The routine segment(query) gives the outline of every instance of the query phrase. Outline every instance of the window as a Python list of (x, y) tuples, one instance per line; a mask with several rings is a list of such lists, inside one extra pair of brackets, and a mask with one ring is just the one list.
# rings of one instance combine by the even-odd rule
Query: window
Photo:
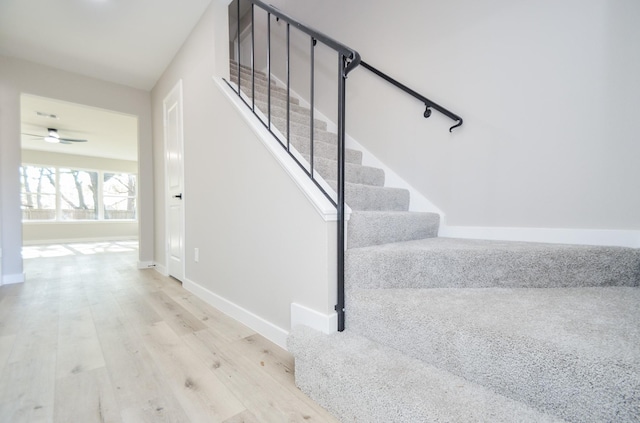
[(21, 186), (21, 195), (23, 220), (52, 220), (56, 218), (56, 172), (55, 168), (46, 168), (31, 166), (24, 166), (20, 168)]
[(97, 187), (98, 177), (98, 172), (93, 172), (69, 169), (62, 168), (58, 171), (59, 179), (60, 209), (61, 213), (60, 216), (62, 220), (94, 220), (98, 219), (98, 191)]
[(136, 219), (136, 179), (135, 175), (122, 173), (120, 174), (108, 173), (104, 173), (103, 186), (103, 193), (104, 215), (104, 219)]
[(136, 175), (132, 174), (62, 168), (23, 165), (20, 169), (23, 218), (26, 221), (49, 221), (53, 220), (62, 221), (111, 220), (133, 220), (137, 218), (136, 205), (137, 190)]

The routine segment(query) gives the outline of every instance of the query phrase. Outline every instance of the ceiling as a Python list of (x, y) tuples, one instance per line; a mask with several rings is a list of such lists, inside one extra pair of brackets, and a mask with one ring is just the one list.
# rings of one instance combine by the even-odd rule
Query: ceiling
[(0, 0), (0, 54), (19, 58), (76, 73), (145, 90), (151, 90), (212, 0), (18, 0)]
[[(15, 57), (75, 73), (148, 91), (152, 89), (212, 0), (0, 0), (0, 55)], [(87, 139), (87, 143), (51, 144), (27, 135), (21, 138), (23, 148), (62, 153), (130, 160), (137, 160), (137, 117), (36, 96), (23, 95), (21, 103), (22, 133), (47, 135), (47, 128), (57, 128), (61, 137)], [(59, 119), (49, 119), (36, 116), (36, 111), (57, 115)]]
[[(137, 117), (120, 113), (77, 104), (24, 94), (21, 97), (21, 133), (22, 148), (26, 149), (87, 156), (101, 157), (133, 161), (137, 161)], [(58, 130), (58, 134), (63, 138), (85, 139), (89, 142), (65, 144), (45, 142), (42, 138), (47, 135), (47, 128), (54, 128)], [(36, 112), (57, 116), (57, 118), (40, 117)], [(34, 137), (26, 134), (41, 135), (43, 137)]]

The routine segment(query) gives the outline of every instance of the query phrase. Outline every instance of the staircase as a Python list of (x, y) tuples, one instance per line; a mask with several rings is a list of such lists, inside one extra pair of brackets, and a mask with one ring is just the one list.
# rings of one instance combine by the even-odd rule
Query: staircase
[[(296, 382), (300, 389), (344, 422), (640, 422), (640, 250), (624, 248), (437, 238), (439, 218), (436, 214), (409, 212), (409, 192), (384, 186), (384, 171), (361, 165), (362, 153), (347, 149), (346, 200), (353, 211), (348, 227), (348, 248), (346, 256), (346, 331), (328, 336), (304, 327), (293, 328), (288, 345), (296, 360)], [(335, 135), (327, 132), (324, 122), (316, 122), (315, 168), (332, 185), (335, 178)], [(291, 98), (291, 144), (308, 159), (309, 113)], [(286, 91), (272, 83), (272, 111), (275, 125), (284, 133), (286, 113)], [(266, 75), (256, 73), (256, 106), (266, 113)], [(241, 66), (242, 88), (250, 96), (250, 71)], [(237, 82), (237, 65), (231, 64), (232, 82)]]

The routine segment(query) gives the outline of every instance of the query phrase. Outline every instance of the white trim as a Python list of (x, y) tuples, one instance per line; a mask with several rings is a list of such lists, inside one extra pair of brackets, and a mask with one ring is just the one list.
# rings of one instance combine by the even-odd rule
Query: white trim
[(324, 314), (297, 303), (291, 303), (291, 326), (292, 328), (299, 325), (303, 325), (319, 331), (326, 334), (330, 334), (337, 331), (337, 313)]
[[(236, 108), (252, 130), (256, 134), (263, 144), (292, 179), (299, 187), (325, 221), (337, 221), (337, 213), (336, 209), (333, 205), (316, 186), (301, 168), (290, 158), (288, 154), (263, 124), (257, 121), (251, 112), (233, 89), (231, 89), (223, 79), (214, 76), (213, 79), (216, 85), (221, 91), (232, 103)], [(316, 175), (316, 179), (331, 196), (334, 192), (319, 175)], [(346, 205), (345, 210), (345, 220), (349, 220), (351, 210)], [(271, 128), (276, 132), (276, 128)]]
[(17, 274), (3, 275), (1, 281), (0, 286), (13, 284), (24, 283), (26, 278), (24, 273), (19, 273), (21, 274)]
[(156, 262), (154, 267), (157, 272), (164, 276), (168, 277), (169, 275), (167, 269), (163, 264)]
[(181, 249), (182, 279), (186, 279), (186, 239), (185, 216), (186, 203), (184, 169), (184, 130), (183, 107), (183, 88), (182, 79), (179, 79), (175, 85), (163, 100), (163, 145), (164, 149), (163, 153), (164, 165), (164, 186), (165, 236), (165, 268), (168, 276), (170, 255), (169, 247), (170, 243), (169, 216), (170, 197), (168, 176), (167, 157), (167, 104), (172, 96), (177, 95), (179, 107), (178, 118), (180, 136), (182, 137), (180, 144), (182, 165), (181, 164), (182, 196), (182, 211), (181, 222), (182, 242)]
[(285, 330), (244, 308), (218, 295), (190, 280), (186, 278), (183, 283), (183, 288), (199, 297), (209, 304), (231, 317), (247, 326), (284, 349), (286, 349), (286, 340), (289, 332)]
[[(409, 210), (413, 211), (439, 213), (442, 217), (444, 214), (440, 209), (403, 179), (395, 172), (381, 161), (360, 143), (348, 134), (345, 134), (345, 144), (347, 148), (362, 151), (362, 165), (366, 166), (375, 167), (383, 170), (385, 174), (385, 187), (394, 187), (407, 189), (410, 193), (410, 201)], [(337, 125), (314, 106), (314, 118), (318, 119), (327, 123), (327, 132), (337, 133)], [(307, 101), (294, 90), (290, 90), (291, 96), (299, 100), (299, 106), (309, 108), (311, 104)], [(272, 79), (280, 86), (287, 87), (280, 79), (272, 75)], [(262, 71), (266, 74), (266, 70)]]
[(156, 264), (152, 261), (138, 261), (137, 266), (138, 269), (142, 269), (155, 268), (156, 266)]
[(114, 237), (106, 237), (84, 238), (77, 238), (55, 239), (37, 240), (33, 240), (23, 241), (23, 246), (32, 246), (54, 244), (62, 244), (85, 243), (103, 242), (122, 241), (127, 241), (138, 240), (138, 236), (131, 236), (127, 237), (119, 236)]
[(616, 246), (636, 248), (640, 248), (640, 230), (608, 230), (586, 229), (546, 228), (489, 227), (449, 226), (443, 223), (440, 227), (438, 237), (496, 240), (534, 242), (568, 244), (585, 245)]

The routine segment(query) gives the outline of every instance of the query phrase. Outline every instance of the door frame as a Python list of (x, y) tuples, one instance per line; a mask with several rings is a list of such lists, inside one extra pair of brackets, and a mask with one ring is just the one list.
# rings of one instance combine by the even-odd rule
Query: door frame
[(186, 260), (185, 255), (186, 235), (185, 220), (184, 216), (186, 202), (184, 192), (185, 188), (184, 183), (184, 136), (183, 113), (183, 88), (182, 79), (179, 79), (163, 100), (163, 121), (164, 149), (163, 153), (164, 169), (164, 196), (165, 238), (164, 243), (166, 276), (170, 275), (170, 226), (169, 219), (170, 197), (168, 172), (167, 119), (168, 104), (174, 96), (177, 98), (179, 107), (178, 116), (179, 133), (182, 139), (180, 143), (182, 161), (181, 174), (183, 194), (182, 201), (181, 229), (182, 235), (181, 255), (182, 261), (182, 278), (186, 280)]

